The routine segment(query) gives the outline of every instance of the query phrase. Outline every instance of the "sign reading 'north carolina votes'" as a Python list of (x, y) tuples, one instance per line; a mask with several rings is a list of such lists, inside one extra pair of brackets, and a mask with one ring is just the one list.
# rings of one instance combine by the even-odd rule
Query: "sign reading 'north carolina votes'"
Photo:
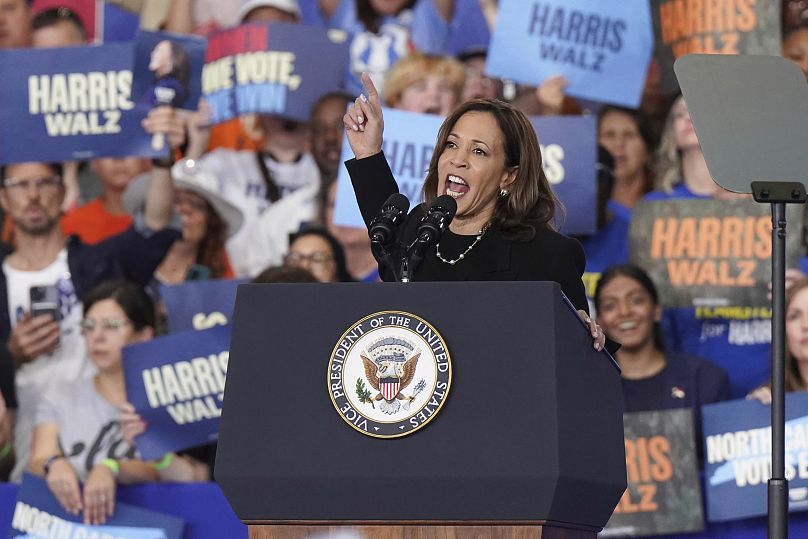
[(10, 163), (34, 161), (47, 162), (88, 159), (97, 157), (138, 155), (154, 157), (158, 155), (150, 146), (151, 138), (140, 125), (145, 113), (136, 109), (130, 98), (132, 81), (131, 61), (133, 53), (132, 44), (112, 44), (101, 46), (75, 47), (59, 49), (29, 49), (0, 51), (0, 148), (0, 163)]
[[(722, 521), (740, 519), (767, 514), (767, 482), (771, 475), (771, 408), (756, 401), (739, 400), (702, 406), (705, 461), (705, 481), (708, 521)], [(785, 457), (785, 475), (789, 482), (789, 511), (808, 511), (808, 393), (798, 392), (786, 394)]]
[[(595, 118), (565, 116), (530, 118), (538, 134), (544, 171), (553, 190), (568, 210), (562, 229), (567, 234), (590, 234), (595, 231), (596, 221), (595, 209), (597, 188), (595, 167), (596, 155)], [(441, 116), (414, 113), (391, 109), (383, 109), (385, 128), (382, 149), (400, 190), (414, 206), (422, 200), (421, 190), (434, 149), (436, 137), (443, 120)], [(347, 170), (344, 166), (339, 169), (334, 222), (343, 226), (365, 227)], [(346, 161), (354, 157), (348, 143), (344, 138), (341, 160)]]
[(268, 25), (249, 24), (214, 34), (209, 39), (202, 79), (202, 93), (212, 109), (212, 123), (219, 123), (241, 115), (254, 113), (278, 115), (307, 122), (311, 107), (320, 96), (340, 88), (348, 61), (348, 50), (345, 33), (340, 31), (328, 32), (322, 29), (294, 24), (273, 23)]
[(54, 539), (58, 538), (81, 539), (181, 539), (183, 535), (184, 522), (176, 517), (117, 502), (115, 504), (115, 512), (101, 527), (82, 524), (83, 515), (71, 515), (62, 508), (47, 486), (44, 480), (36, 476), (26, 473), (19, 490), (12, 517), (7, 539)]
[(692, 410), (688, 409), (653, 411), (624, 414), (624, 433), (628, 486), (607, 525), (601, 533), (601, 537), (658, 535), (698, 531), (703, 529), (703, 517), (696, 457)]
[(590, 0), (501, 0), (497, 22), (487, 57), (486, 72), (491, 75), (537, 86), (548, 77), (561, 74), (568, 79), (567, 93), (581, 98), (633, 107), (638, 106), (653, 46), (652, 24), (647, 0), (622, 0), (618, 2), (594, 2)]
[(752, 0), (715, 0), (703, 1), (681, 0), (653, 0), (653, 21), (656, 39), (656, 56), (660, 66), (663, 86), (670, 91), (675, 91), (678, 86), (673, 69), (673, 64), (676, 59), (687, 54), (754, 54), (781, 55), (780, 2)]
[(218, 435), (228, 361), (231, 326), (227, 325), (199, 331), (190, 331), (163, 336), (144, 343), (129, 346), (124, 349), (124, 361), (127, 396), (129, 401), (148, 424), (146, 431), (135, 440), (143, 459), (158, 459), (166, 453), (213, 442)]
[(160, 296), (164, 303), (166, 308), (169, 333), (207, 329), (215, 326), (228, 324), (233, 312), (237, 288), (245, 280), (217, 279), (200, 281), (190, 281), (177, 285), (160, 286)]
[[(640, 202), (633, 210), (630, 236), (632, 261), (647, 270), (659, 289), (661, 303), (670, 307), (689, 307), (709, 305), (719, 308), (737, 305), (750, 308), (770, 306), (766, 286), (760, 285), (771, 281), (771, 215), (768, 207), (749, 200), (668, 200)], [(787, 241), (787, 267), (796, 267), (800, 248), (799, 234), (789, 234)], [(790, 207), (788, 215), (789, 226), (802, 230), (802, 210)]]

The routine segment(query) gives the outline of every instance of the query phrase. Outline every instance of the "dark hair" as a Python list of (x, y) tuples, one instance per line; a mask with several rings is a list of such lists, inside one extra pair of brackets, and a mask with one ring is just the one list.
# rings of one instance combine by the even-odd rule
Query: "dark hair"
[(155, 311), (153, 301), (141, 286), (125, 280), (114, 280), (103, 282), (91, 290), (85, 298), (83, 305), (85, 315), (89, 312), (93, 305), (109, 298), (119, 305), (137, 332), (147, 327), (155, 328)]
[(449, 134), (461, 117), (470, 112), (482, 112), (491, 114), (495, 119), (503, 136), (505, 167), (517, 169), (515, 181), (511, 185), (509, 195), (497, 198), (492, 222), (508, 240), (526, 241), (534, 238), (537, 228), (554, 229), (554, 219), (557, 208), (563, 212), (563, 207), (553, 192), (542, 167), (542, 159), (535, 130), (526, 116), (512, 105), (499, 100), (477, 99), (459, 105), (444, 121), (439, 131), (435, 147), (423, 188), (423, 194), (427, 204), (432, 204), (437, 197), (438, 173), (438, 162), (446, 146)]
[(276, 266), (267, 268), (257, 275), (252, 281), (252, 283), (316, 283), (319, 281), (307, 270), (301, 267), (282, 265), (284, 266)]
[(355, 282), (355, 280), (350, 274), (347, 269), (345, 254), (343, 249), (338, 240), (324, 228), (307, 228), (290, 236), (289, 243), (290, 247), (297, 239), (312, 235), (321, 238), (329, 244), (334, 260), (336, 267), (336, 275), (338, 282)]
[(203, 265), (210, 269), (212, 278), (221, 278), (225, 276), (227, 272), (225, 243), (227, 238), (227, 224), (211, 204), (204, 198), (206, 209), (206, 224), (203, 238), (198, 247), (196, 261), (196, 263)]
[[(659, 297), (658, 292), (650, 276), (643, 270), (637, 266), (632, 264), (625, 264), (608, 267), (602, 274), (597, 284), (593, 299), (596, 311), (600, 311), (601, 299), (601, 295), (603, 288), (616, 278), (620, 276), (627, 277), (637, 282), (649, 295), (655, 307), (659, 305)], [(653, 342), (655, 347), (660, 350), (665, 349), (661, 326), (656, 320), (653, 327)]]
[[(357, 17), (366, 30), (374, 34), (378, 34), (380, 30), (382, 17), (372, 6), (369, 0), (356, 0), (356, 9)], [(407, 0), (407, 1), (400, 10), (413, 8), (417, 0)]]
[(641, 111), (624, 107), (613, 105), (605, 105), (598, 111), (597, 124), (598, 132), (603, 119), (608, 113), (620, 113), (630, 117), (637, 127), (638, 131), (650, 154), (652, 150), (656, 145), (647, 120)]
[(63, 6), (61, 7), (55, 7), (46, 9), (38, 13), (33, 19), (31, 25), (34, 31), (56, 25), (60, 22), (65, 21), (73, 24), (78, 31), (82, 40), (86, 41), (87, 37), (87, 33), (83, 22), (76, 12), (69, 8)]
[[(62, 163), (39, 163), (51, 169), (54, 174), (63, 177), (63, 167)], [(0, 166), (0, 186), (4, 186), (6, 178), (7, 168), (10, 166), (23, 163), (11, 163), (4, 165)]]
[(172, 71), (166, 76), (172, 76), (178, 80), (185, 92), (189, 91), (188, 90), (190, 78), (190, 59), (188, 53), (182, 45), (172, 40), (166, 40), (170, 43), (172, 59)]

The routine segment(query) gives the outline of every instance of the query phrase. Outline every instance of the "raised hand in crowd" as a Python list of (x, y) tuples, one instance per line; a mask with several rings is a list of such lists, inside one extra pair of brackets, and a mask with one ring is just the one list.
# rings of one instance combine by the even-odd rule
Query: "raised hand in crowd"
[(562, 111), (565, 95), (565, 90), (569, 83), (567, 79), (560, 75), (555, 75), (544, 80), (541, 85), (536, 88), (535, 95), (536, 99), (541, 107), (541, 115), (560, 115)]
[(26, 312), (23, 317), (12, 330), (8, 341), (7, 346), (16, 366), (19, 366), (32, 360), (43, 354), (51, 353), (58, 348), (60, 340), (60, 327), (50, 314), (43, 314), (32, 318), (29, 312)]
[(169, 143), (171, 149), (175, 150), (184, 144), (185, 140), (185, 129), (184, 120), (180, 111), (170, 106), (157, 106), (151, 110), (141, 124), (145, 131), (151, 134), (156, 134), (161, 133), (165, 134)]
[(384, 124), (382, 109), (378, 93), (368, 73), (362, 73), (362, 80), (367, 96), (363, 94), (356, 98), (354, 105), (350, 106), (343, 118), (348, 140), (352, 150), (357, 159), (369, 157), (381, 152)]
[[(170, 170), (173, 159), (169, 158), (163, 163), (156, 161), (152, 171), (146, 198), (146, 203), (144, 213), (144, 222), (151, 230), (162, 230), (171, 220), (173, 213), (174, 196)], [(142, 123), (144, 130), (150, 134), (165, 134), (172, 156), (177, 149), (185, 143), (185, 120), (179, 110), (168, 106), (159, 106), (152, 109)]]

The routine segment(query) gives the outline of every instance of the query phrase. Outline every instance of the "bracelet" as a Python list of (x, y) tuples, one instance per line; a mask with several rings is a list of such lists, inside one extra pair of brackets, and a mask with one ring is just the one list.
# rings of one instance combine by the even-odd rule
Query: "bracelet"
[(66, 458), (61, 454), (50, 456), (43, 464), (44, 475), (46, 478), (48, 474), (53, 463), (57, 460), (61, 458)]
[(99, 464), (108, 468), (113, 474), (117, 478), (120, 472), (120, 464), (114, 459), (109, 458), (102, 460)]
[(7, 441), (0, 449), (0, 460), (4, 459), (4, 458), (10, 454), (13, 448), (13, 445), (11, 441)]
[(157, 461), (152, 464), (154, 469), (158, 471), (161, 471), (167, 468), (172, 464), (174, 457), (174, 453), (166, 453), (159, 462)]

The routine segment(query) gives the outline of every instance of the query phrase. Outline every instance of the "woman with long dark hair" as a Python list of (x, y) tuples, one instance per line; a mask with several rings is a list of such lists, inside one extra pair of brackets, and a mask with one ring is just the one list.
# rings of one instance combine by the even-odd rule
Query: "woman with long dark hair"
[(181, 168), (175, 167), (172, 171), (175, 187), (175, 211), (179, 218), (182, 231), (182, 239), (174, 244), (155, 273), (156, 280), (163, 284), (178, 284), (186, 281), (210, 278), (230, 278), (234, 276), (225, 247), (226, 240), (238, 230), (242, 222), (242, 214), (240, 210), (218, 194), (215, 178), (198, 169), (193, 165), (193, 161), (187, 161)]
[[(399, 241), (406, 245), (415, 238), (417, 228), (428, 207), (441, 195), (450, 195), (457, 202), (457, 212), (448, 229), (436, 246), (429, 248), (422, 263), (414, 272), (413, 279), (421, 281), (462, 280), (496, 281), (513, 280), (556, 281), (590, 327), (597, 349), (604, 347), (605, 335), (587, 315), (588, 307), (581, 278), (586, 262), (580, 243), (555, 231), (558, 202), (543, 171), (538, 141), (533, 127), (527, 117), (509, 104), (495, 100), (474, 100), (461, 105), (447, 117), (440, 129), (423, 188), (425, 203), (416, 207), (401, 226)], [(344, 117), (348, 140), (356, 158), (346, 162), (364, 219), (368, 224), (389, 196), (399, 190), (382, 151), (383, 121), (380, 101), (372, 81), (365, 73), (363, 79), (368, 97), (360, 96)], [(388, 281), (393, 277), (389, 270), (382, 268), (382, 277)]]

